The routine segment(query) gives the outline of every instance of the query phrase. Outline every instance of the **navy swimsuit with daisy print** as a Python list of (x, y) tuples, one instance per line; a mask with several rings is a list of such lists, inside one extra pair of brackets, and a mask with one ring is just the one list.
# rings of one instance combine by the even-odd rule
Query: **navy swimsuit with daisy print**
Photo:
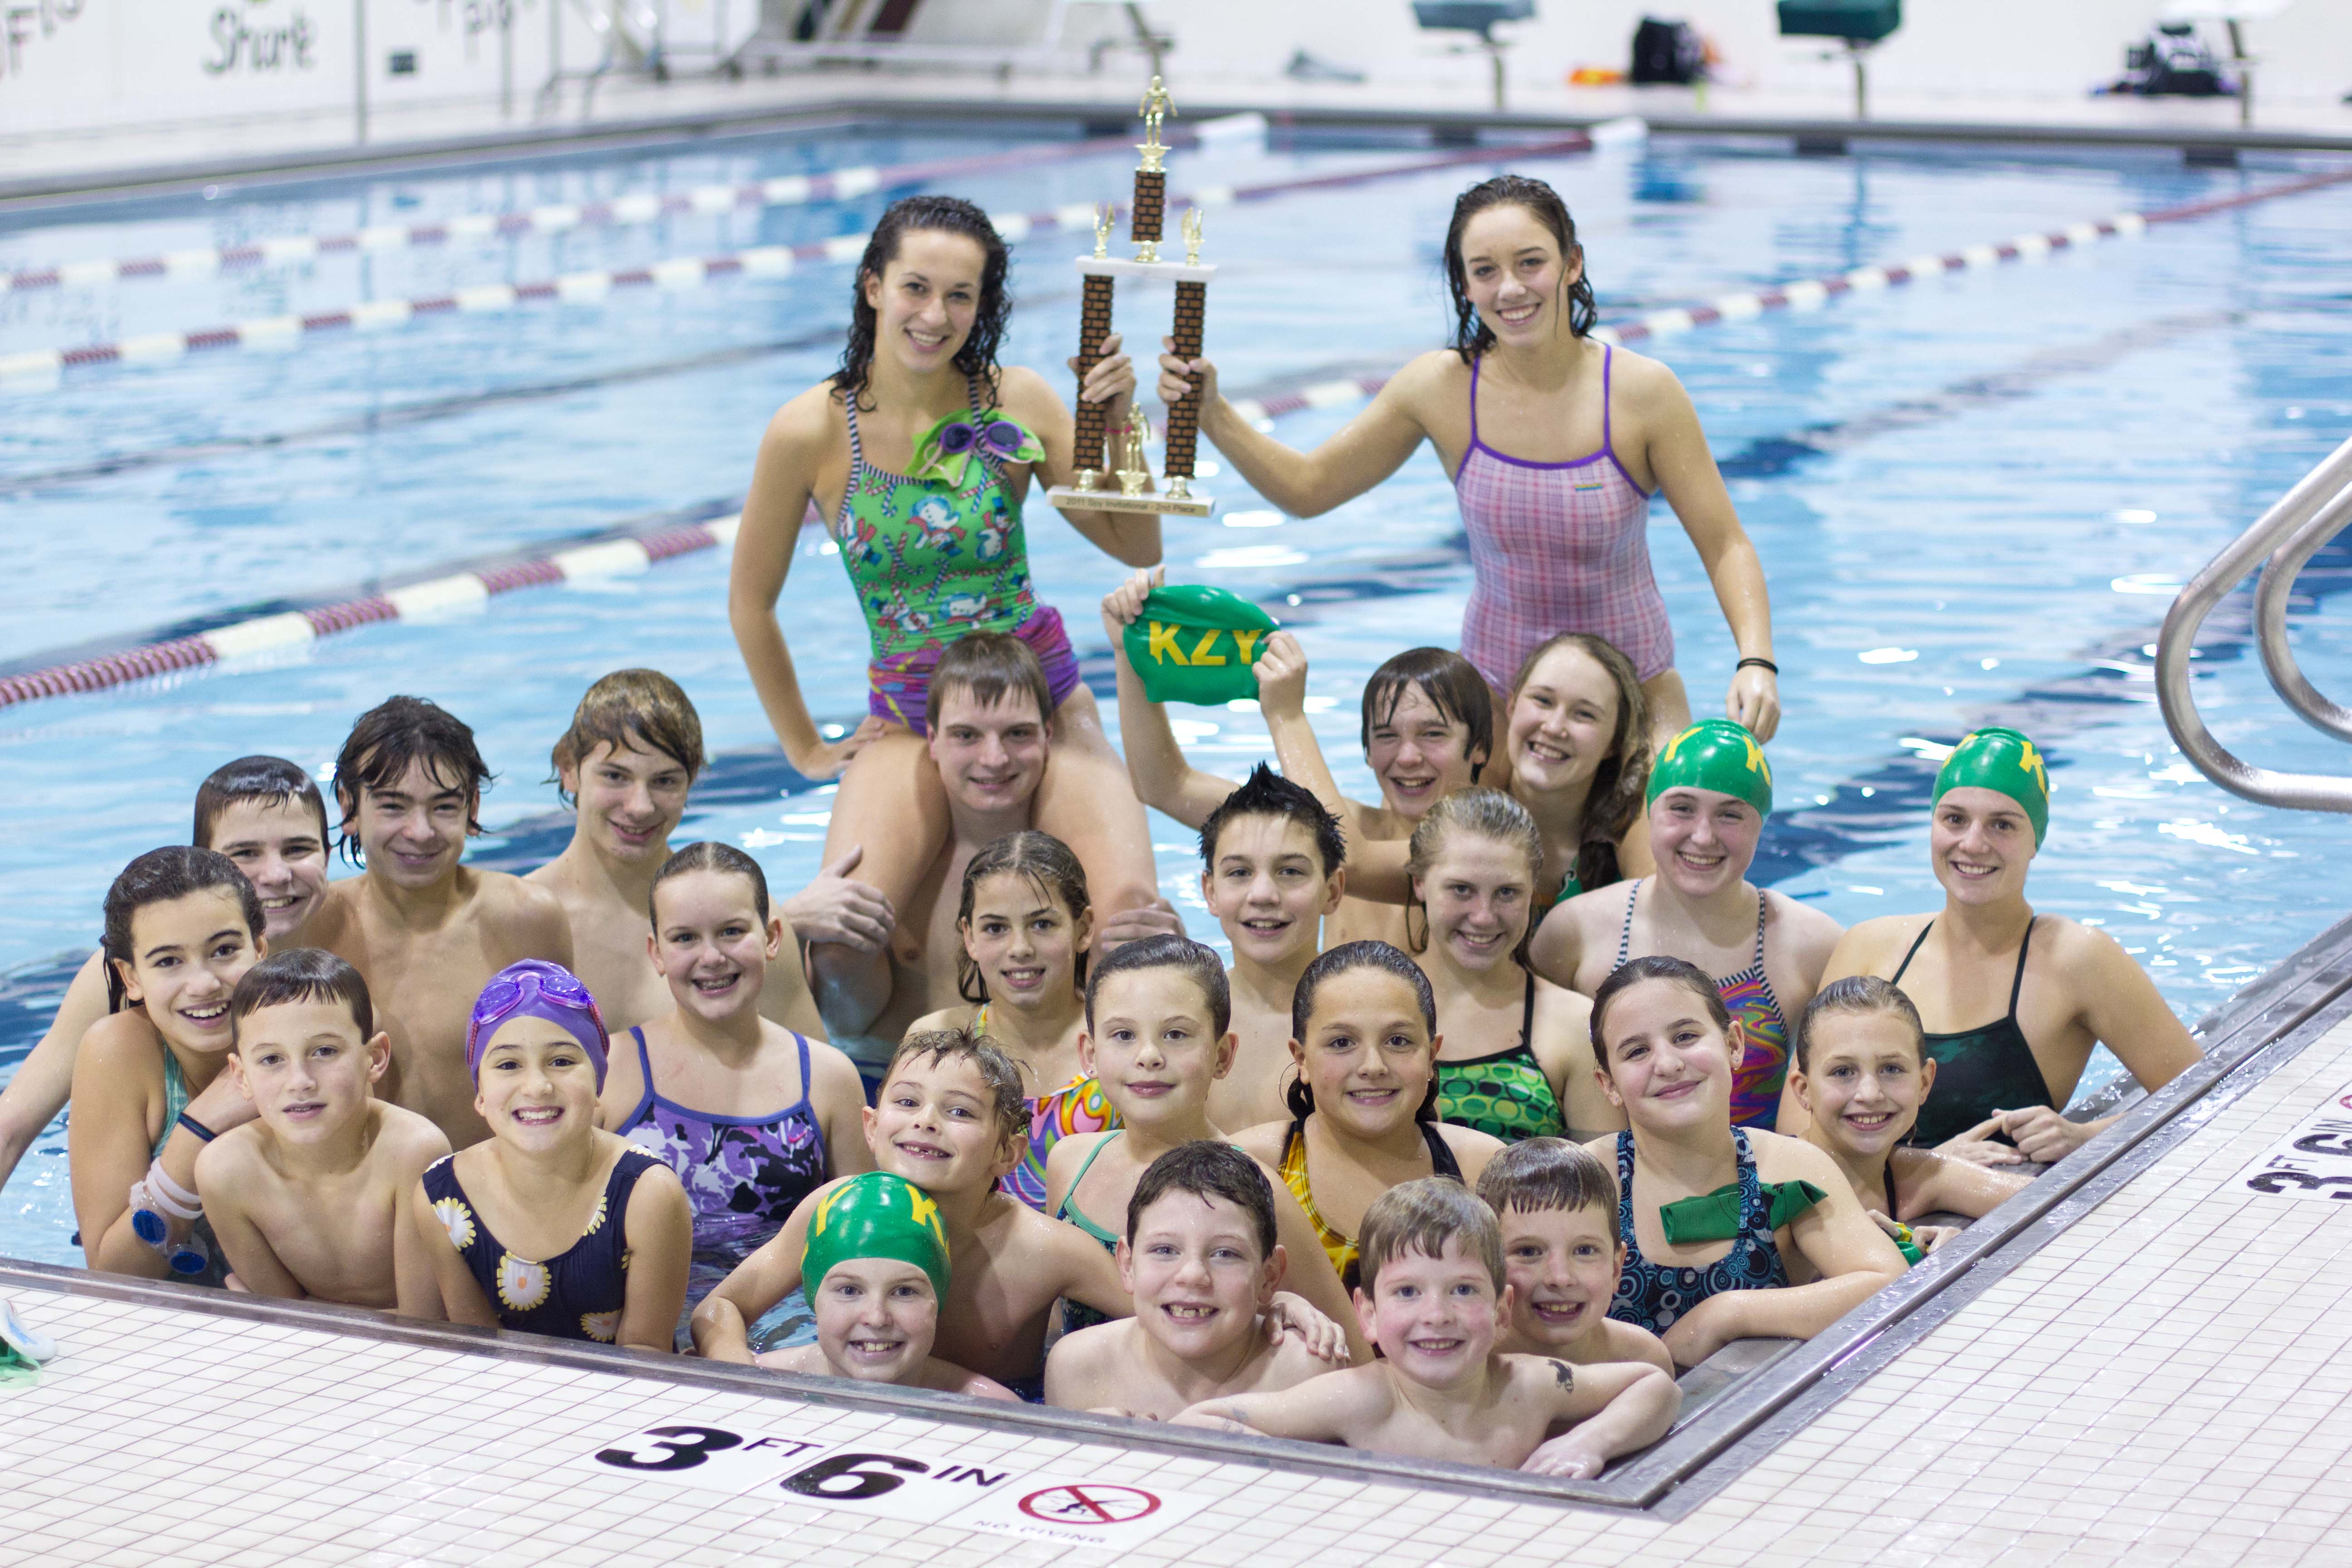
[(624, 1224), (630, 1195), (638, 1179), (662, 1162), (634, 1147), (623, 1152), (609, 1175), (598, 1205), (581, 1238), (560, 1256), (544, 1261), (529, 1260), (507, 1250), (478, 1218), (457, 1179), (452, 1154), (429, 1166), (422, 1180), (436, 1214), (505, 1327), (564, 1339), (614, 1343), (625, 1301), (629, 1258)]

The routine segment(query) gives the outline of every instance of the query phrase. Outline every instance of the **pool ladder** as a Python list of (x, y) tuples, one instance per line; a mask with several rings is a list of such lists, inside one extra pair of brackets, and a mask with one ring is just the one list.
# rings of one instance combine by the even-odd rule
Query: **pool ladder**
[(2254, 630), (2268, 680), (2287, 705), (2312, 725), (2329, 734), (2352, 742), (2352, 710), (2321, 694), (2301, 670), (2289, 644), (2285, 617), (2294, 581), (2309, 560), (2352, 521), (2352, 439), (2347, 439), (2268, 510), (2260, 520), (2210, 562), (2180, 593), (2167, 616), (2157, 645), (2156, 680), (2162, 716), (2183, 753), (2207, 777), (2235, 795), (2262, 804), (2296, 809), (2352, 813), (2352, 777), (2288, 773), (2255, 766), (2234, 754), (2215, 739), (2197, 710), (2191, 687), (2191, 662), (2197, 633), (2211, 611), (2251, 571), (2262, 570), (2254, 602)]

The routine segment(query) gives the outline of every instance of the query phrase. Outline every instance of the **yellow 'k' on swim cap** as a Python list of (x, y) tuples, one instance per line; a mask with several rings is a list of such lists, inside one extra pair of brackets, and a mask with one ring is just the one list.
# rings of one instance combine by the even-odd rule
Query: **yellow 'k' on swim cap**
[(1988, 727), (1971, 732), (1959, 742), (1937, 771), (1933, 798), (1939, 801), (1947, 792), (1958, 786), (1990, 789), (2013, 800), (2024, 809), (2034, 831), (2037, 850), (2046, 837), (2050, 787), (2045, 761), (2032, 742), (2020, 731), (2004, 727)]
[(1679, 786), (1700, 788), (1731, 795), (1754, 806), (1760, 815), (1769, 816), (1772, 809), (1772, 776), (1760, 745), (1746, 729), (1728, 719), (1707, 719), (1692, 725), (1672, 739), (1652, 766), (1645, 801), (1654, 804), (1665, 790)]
[(929, 1275), (940, 1303), (947, 1300), (950, 1275), (948, 1240), (936, 1201), (919, 1187), (893, 1173), (866, 1172), (842, 1183), (826, 1194), (811, 1218), (803, 1259), (803, 1287), (813, 1297), (832, 1268), (840, 1262), (883, 1257), (912, 1264)]

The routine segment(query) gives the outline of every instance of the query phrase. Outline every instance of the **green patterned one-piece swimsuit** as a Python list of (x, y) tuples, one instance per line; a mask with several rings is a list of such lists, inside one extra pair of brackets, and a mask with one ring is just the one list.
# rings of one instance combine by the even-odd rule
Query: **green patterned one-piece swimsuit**
[(1475, 1058), (1437, 1061), (1438, 1116), (1445, 1123), (1476, 1129), (1509, 1143), (1533, 1137), (1567, 1137), (1568, 1128), (1559, 1099), (1532, 1048), (1531, 1031), (1537, 980), (1531, 973), (1528, 977), (1520, 1037), (1517, 1044), (1499, 1053)]

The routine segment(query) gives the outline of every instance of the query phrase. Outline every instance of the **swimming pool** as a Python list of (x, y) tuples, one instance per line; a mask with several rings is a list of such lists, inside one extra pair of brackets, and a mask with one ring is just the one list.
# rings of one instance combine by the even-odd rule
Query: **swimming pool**
[[(1930, 904), (1920, 749), (1996, 716), (2045, 742), (2058, 795), (2032, 889), (2038, 906), (2102, 922), (2147, 963), (2176, 1011), (2194, 1018), (2323, 927), (2343, 906), (2321, 858), (2336, 824), (2239, 803), (2201, 781), (2170, 749), (2146, 671), (2170, 592), (2352, 426), (2352, 306), (2340, 261), (2352, 243), (2352, 189), (2337, 186), (2025, 266), (1973, 271), (1650, 343), (1689, 385), (1771, 579), (1786, 716), (1773, 752), (1782, 799), (1758, 875), (1849, 921)], [(765, 416), (835, 358), (847, 269), (807, 265), (786, 277), (420, 321), (386, 332), (69, 374), (52, 391), (0, 390), (0, 498), (22, 591), (0, 626), (0, 661), (740, 493)], [(257, 750), (322, 763), (355, 713), (397, 689), (439, 700), (474, 724), (497, 773), (476, 858), (519, 869), (560, 847), (545, 751), (586, 683), (625, 663), (661, 667), (694, 695), (714, 748), (745, 753), (769, 739), (723, 621), (724, 552), (705, 551), (643, 574), (507, 595), (469, 619), (374, 625), (259, 661), (0, 711), (0, 1075), (37, 1037), (114, 871), (135, 852), (183, 837), (193, 784), (223, 759)], [(1579, 217), (1605, 317), (2284, 181), (2294, 166), (2188, 171), (2170, 154), (2080, 160), (1925, 151), (1798, 160), (1765, 144), (1666, 142), (1524, 165), (1560, 184)], [(1435, 252), (1453, 195), (1475, 174), (1454, 169), (1212, 213), (1209, 344), (1231, 390), (1406, 359), (1443, 328)], [(1322, 520), (1281, 521), (1223, 475), (1221, 521), (1169, 526), (1171, 572), (1264, 597), (1303, 631), (1319, 728), (1344, 782), (1370, 788), (1354, 752), (1356, 691), (1372, 665), (1411, 641), (1451, 642), (1469, 583), (1449, 488), (1426, 451), (1387, 486)], [(887, 198), (875, 196), (313, 261), (299, 268), (0, 296), (0, 353), (863, 231)], [(331, 182), (270, 195), (113, 208), (0, 230), (0, 269), (970, 153), (969, 140), (865, 135), (758, 141), (477, 174)], [(725, 757), (688, 830), (748, 845), (786, 886), (814, 870), (827, 804), (772, 760)], [(786, 627), (820, 718), (859, 710), (865, 637), (836, 564), (809, 535), (786, 595)], [(2208, 631), (2201, 701), (2223, 743), (2273, 765), (2326, 771), (2337, 755), (2272, 701), (2223, 613)], [(1055, 372), (1074, 334), (1073, 237), (1045, 232), (1015, 246), (1016, 316), (1006, 357)], [(1729, 646), (1700, 568), (1662, 506), (1653, 548), (1699, 711), (1716, 700)], [(61, 1129), (51, 1129), (0, 1196), (0, 1254), (73, 1262)], [(1091, 605), (1121, 574), (1041, 508), (1032, 512), (1034, 571), (1084, 650), (1103, 648)], [(956, 182), (993, 211), (1033, 211), (1122, 192), (1133, 158), (1113, 153)], [(1396, 162), (1394, 146), (1178, 153), (1171, 189)], [(2352, 562), (2330, 552), (2305, 576), (2297, 652), (2321, 686), (2352, 667), (2352, 640), (2327, 600)], [(1187, 733), (1203, 765), (1239, 768), (1264, 748), (1253, 714), (1202, 710)], [(1187, 834), (1159, 822), (1169, 896), (1197, 911)], [(1312, 443), (1351, 412), (1337, 407), (1286, 417), (1284, 438)], [(1164, 321), (1164, 301), (1121, 302), (1127, 323)]]

